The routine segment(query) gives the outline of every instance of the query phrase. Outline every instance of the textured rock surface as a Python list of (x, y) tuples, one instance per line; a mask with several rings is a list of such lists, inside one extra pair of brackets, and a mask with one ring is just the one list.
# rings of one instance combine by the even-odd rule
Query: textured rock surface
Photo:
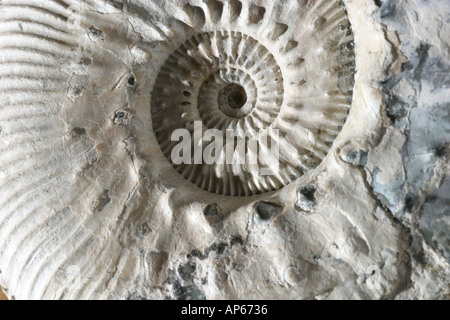
[[(0, 102), (3, 108), (0, 117), (0, 281), (10, 299), (71, 299), (448, 299), (450, 294), (449, 181), (449, 32), (450, 6), (444, 1), (262, 1), (215, 0), (165, 1), (72, 1), (4, 0), (0, 2)], [(165, 133), (201, 118), (205, 126), (223, 130), (227, 126), (261, 127), (276, 126), (283, 132), (282, 168), (276, 179), (261, 178), (245, 167), (215, 168), (207, 174), (204, 167), (179, 169), (168, 160)], [(210, 172), (221, 172), (212, 181)]]
[(395, 31), (400, 42), (398, 48), (401, 52), (398, 58), (402, 63), (400, 70), (385, 80), (382, 85), (387, 105), (386, 111), (393, 124), (393, 131), (398, 139), (401, 166), (397, 166), (397, 178), (393, 181), (379, 183), (375, 177), (374, 190), (382, 203), (410, 230), (411, 238), (410, 254), (411, 258), (411, 276), (409, 288), (399, 295), (398, 298), (449, 298), (450, 224), (450, 182), (449, 152), (450, 136), (450, 23), (450, 7), (447, 1), (386, 1), (381, 8), (381, 18), (389, 31)]

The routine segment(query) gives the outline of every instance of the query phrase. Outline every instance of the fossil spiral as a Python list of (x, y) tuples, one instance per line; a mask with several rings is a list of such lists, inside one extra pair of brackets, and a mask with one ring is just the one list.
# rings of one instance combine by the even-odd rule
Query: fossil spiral
[[(352, 213), (377, 209), (364, 188), (342, 187), (333, 178), (318, 180), (317, 175), (331, 172), (314, 170), (326, 159), (349, 114), (355, 80), (355, 48), (352, 28), (343, 1), (195, 0), (171, 1), (63, 0), (1, 0), (0, 13), (0, 281), (10, 297), (21, 299), (100, 299), (147, 298), (157, 299), (246, 298), (310, 298), (344, 286), (343, 275), (356, 279), (376, 259), (396, 253), (396, 246), (373, 243), (371, 235), (395, 239), (397, 230), (391, 225), (379, 227), (386, 219), (367, 214), (366, 226), (359, 227), (359, 218), (348, 213), (340, 223), (335, 217), (344, 215), (346, 208), (322, 205), (315, 197), (336, 197), (342, 193), (362, 200), (353, 204)], [(259, 175), (262, 165), (174, 164), (170, 157), (176, 143), (170, 136), (175, 129), (193, 130), (193, 124), (200, 122), (203, 130), (215, 129), (225, 136), (227, 129), (234, 129), (238, 139), (261, 139), (265, 133), (279, 146), (279, 168), (271, 175)], [(317, 186), (306, 188), (307, 210), (302, 205), (295, 207), (296, 189), (317, 180)], [(209, 144), (193, 140), (191, 147), (200, 144), (202, 152)], [(324, 219), (310, 212), (323, 212)], [(339, 244), (344, 253), (335, 253)], [(349, 266), (357, 259), (358, 267)]]
[[(345, 121), (351, 102), (355, 66), (353, 47), (353, 35), (343, 6), (337, 2), (331, 2), (320, 8), (308, 8), (307, 2), (288, 5), (284, 9), (299, 13), (291, 27), (287, 17), (278, 6), (265, 7), (249, 3), (212, 1), (203, 4), (204, 8), (187, 4), (183, 9), (189, 19), (184, 21), (194, 29), (166, 60), (160, 70), (155, 86), (151, 104), (153, 127), (164, 152), (169, 160), (175, 143), (171, 139), (171, 133), (178, 128), (192, 128), (193, 121), (201, 121), (205, 129), (218, 129), (226, 136), (226, 130), (235, 130), (238, 138), (243, 139), (245, 134), (258, 141), (268, 129), (278, 129), (280, 137), (271, 137), (281, 147), (279, 169), (272, 175), (259, 175), (261, 163), (254, 168), (243, 165), (221, 166), (187, 163), (175, 167), (187, 179), (208, 191), (231, 195), (249, 195), (278, 189), (316, 166), (323, 160)], [(316, 10), (324, 10), (324, 15), (312, 21), (309, 16)], [(310, 39), (321, 36), (322, 45), (318, 48), (310, 43)], [(202, 142), (192, 141), (193, 146)], [(208, 143), (203, 143), (203, 150)]]

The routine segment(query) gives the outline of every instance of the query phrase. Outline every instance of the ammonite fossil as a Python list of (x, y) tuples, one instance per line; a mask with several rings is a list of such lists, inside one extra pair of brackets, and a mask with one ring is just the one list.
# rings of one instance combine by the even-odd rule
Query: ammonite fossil
[[(258, 0), (192, 0), (174, 1), (152, 0), (4, 0), (0, 2), (0, 281), (10, 298), (67, 299), (173, 299), (308, 298), (350, 294), (380, 297), (395, 289), (394, 279), (397, 273), (398, 229), (371, 197), (361, 172), (339, 156), (361, 129), (360, 143), (375, 136), (369, 131), (380, 125), (378, 108), (371, 102), (371, 87), (365, 82), (354, 88), (358, 53), (350, 11), (363, 12), (374, 5), (366, 1), (298, 0), (280, 1)], [(197, 163), (193, 152), (188, 163), (174, 163), (171, 155), (177, 144), (171, 133), (182, 128), (193, 134), (196, 124), (226, 137), (228, 130), (234, 130), (236, 141), (258, 141), (265, 135), (279, 150), (279, 162), (275, 168), (259, 159), (257, 163)], [(381, 36), (371, 43), (376, 56), (362, 45), (362, 55), (369, 65), (387, 53)], [(372, 17), (363, 22), (359, 17), (355, 23), (366, 33), (381, 34)], [(188, 147), (204, 151), (213, 142), (194, 138)], [(376, 281), (369, 280), (367, 270), (374, 265), (380, 266)], [(349, 122), (351, 105), (363, 123)], [(362, 64), (359, 68), (369, 74), (370, 67)], [(272, 174), (260, 173), (268, 166)], [(351, 180), (343, 173), (352, 172)]]
[[(186, 23), (189, 27), (184, 28), (185, 35), (169, 38), (165, 46), (177, 48), (166, 59), (160, 69), (153, 91), (151, 103), (153, 127), (163, 151), (170, 161), (175, 142), (171, 140), (171, 133), (178, 128), (188, 128), (193, 132), (193, 123), (200, 120), (204, 129), (216, 129), (222, 131), (225, 140), (227, 130), (235, 130), (237, 139), (254, 139), (260, 142), (261, 136), (267, 136), (281, 148), (276, 171), (270, 175), (261, 175), (262, 164), (258, 163), (252, 168), (243, 164), (207, 165), (190, 161), (175, 167), (188, 180), (209, 191), (229, 195), (249, 195), (278, 189), (316, 166), (323, 160), (344, 123), (350, 108), (355, 67), (353, 36), (344, 5), (338, 2), (309, 3), (305, 2), (292, 2), (263, 6), (248, 2), (231, 1), (227, 2), (211, 1), (195, 5), (187, 3), (183, 8), (184, 17), (174, 23)], [(202, 144), (202, 151), (211, 143), (195, 141), (191, 144)], [(320, 37), (321, 47), (316, 47), (311, 41)], [(279, 135), (275, 138), (267, 130), (278, 130)], [(313, 16), (316, 11), (323, 13), (320, 17)]]

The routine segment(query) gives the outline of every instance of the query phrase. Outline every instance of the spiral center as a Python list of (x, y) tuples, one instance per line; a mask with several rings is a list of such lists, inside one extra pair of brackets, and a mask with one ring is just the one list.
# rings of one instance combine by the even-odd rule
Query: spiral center
[(228, 105), (227, 106), (233, 109), (238, 109), (242, 108), (245, 104), (247, 100), (247, 96), (244, 88), (241, 86), (237, 84), (230, 84), (223, 88), (219, 93), (219, 103), (224, 102)]

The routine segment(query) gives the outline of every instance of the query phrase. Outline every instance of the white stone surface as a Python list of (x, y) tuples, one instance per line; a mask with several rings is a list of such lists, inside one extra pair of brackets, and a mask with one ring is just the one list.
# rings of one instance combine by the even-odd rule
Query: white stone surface
[[(76, 1), (3, 0), (0, 4), (0, 104), (0, 283), (12, 299), (446, 299), (449, 295), (448, 231), (431, 227), (435, 221), (448, 226), (447, 202), (427, 201), (427, 195), (435, 193), (438, 200), (449, 196), (441, 188), (448, 185), (448, 103), (424, 109), (423, 103), (438, 90), (441, 101), (448, 100), (448, 87), (417, 72), (424, 67), (411, 48), (430, 41), (430, 55), (448, 63), (448, 8), (442, 0), (424, 7), (425, 1), (392, 1), (379, 7), (371, 0), (330, 1), (214, 1), (210, 0), (156, 1)], [(158, 78), (170, 55), (191, 37), (208, 32), (221, 41), (220, 31), (245, 33), (274, 55), (272, 59), (256, 56), (254, 60), (264, 68), (274, 60), (283, 78), (282, 104), (268, 104), (279, 112), (267, 122), (286, 131), (284, 162), (298, 167), (309, 152), (320, 154), (316, 163), (293, 179), (259, 191), (271, 191), (245, 196), (203, 190), (178, 173), (162, 151), (157, 130), (180, 116), (172, 93), (180, 88)], [(349, 41), (347, 18), (353, 31), (356, 69), (352, 93), (348, 93), (347, 75), (338, 74), (343, 53), (354, 52), (340, 46)], [(397, 106), (393, 95), (409, 101), (412, 107), (393, 120)], [(436, 122), (428, 131), (419, 126), (420, 109)], [(166, 115), (154, 116), (160, 96), (169, 102)], [(418, 17), (432, 17), (429, 28), (419, 28)], [(389, 17), (397, 15), (409, 22), (402, 29)], [(437, 148), (439, 156), (423, 152), (427, 147)], [(248, 181), (244, 168), (240, 168), (240, 183)], [(200, 61), (213, 46), (206, 42)], [(298, 120), (282, 127), (283, 117)], [(193, 94), (191, 107), (200, 106)], [(230, 45), (225, 53), (232, 55), (235, 46)], [(445, 67), (435, 63), (436, 73)], [(254, 86), (261, 92), (267, 84)], [(229, 64), (239, 65), (237, 57)], [(184, 70), (173, 67), (169, 73)], [(428, 239), (437, 239), (437, 247)]]

